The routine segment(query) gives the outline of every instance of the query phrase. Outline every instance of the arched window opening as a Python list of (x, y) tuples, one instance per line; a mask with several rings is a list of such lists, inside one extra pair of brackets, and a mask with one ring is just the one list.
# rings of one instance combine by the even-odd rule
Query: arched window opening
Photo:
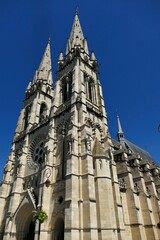
[(71, 76), (67, 77), (69, 76), (65, 77), (65, 79), (63, 79), (62, 84), (62, 99), (63, 103), (67, 101), (71, 98), (72, 90), (72, 78)]
[(62, 218), (60, 218), (56, 221), (54, 229), (54, 240), (64, 240), (64, 222)]
[(47, 116), (47, 105), (44, 103), (42, 103), (40, 108), (39, 121), (40, 122), (42, 122)]
[(16, 234), (16, 239), (19, 240), (23, 239), (28, 240), (33, 240), (34, 238), (35, 232), (35, 225), (33, 221), (32, 221), (34, 213), (33, 212), (34, 209), (27, 203), (25, 203), (19, 210), (15, 218)]
[(35, 224), (32, 220), (29, 227), (28, 235), (27, 233), (26, 240), (34, 240), (35, 232), (34, 234), (35, 228)]
[(64, 81), (62, 90), (63, 98), (63, 102), (66, 102), (67, 100), (67, 83), (65, 82)]
[(96, 96), (96, 87), (94, 81), (91, 77), (87, 76), (84, 75), (85, 79), (85, 83), (86, 95), (87, 99), (96, 104), (97, 103)]
[(66, 138), (67, 137), (63, 136), (63, 141), (61, 142), (62, 146), (62, 152), (61, 167), (61, 178), (64, 179), (66, 174), (66, 157), (67, 149), (68, 145), (67, 144)]
[(27, 128), (29, 120), (29, 116), (31, 108), (31, 106), (29, 105), (25, 108), (24, 121), (24, 130)]
[(90, 101), (94, 100), (92, 98), (92, 85), (90, 80), (88, 83), (88, 97)]
[(66, 174), (66, 160), (67, 144), (65, 135), (65, 133), (66, 135), (64, 127), (63, 129), (60, 129), (57, 133), (58, 135), (57, 140), (58, 142), (57, 147), (57, 151), (56, 155), (57, 155), (56, 159), (57, 171), (57, 176), (56, 180), (64, 179), (64, 178)]

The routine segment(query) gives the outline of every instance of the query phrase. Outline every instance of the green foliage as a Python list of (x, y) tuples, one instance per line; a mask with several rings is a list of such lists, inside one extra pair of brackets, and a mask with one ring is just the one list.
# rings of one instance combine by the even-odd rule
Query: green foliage
[(43, 223), (48, 217), (45, 211), (41, 210), (37, 212), (33, 217), (33, 221), (39, 220), (40, 223)]

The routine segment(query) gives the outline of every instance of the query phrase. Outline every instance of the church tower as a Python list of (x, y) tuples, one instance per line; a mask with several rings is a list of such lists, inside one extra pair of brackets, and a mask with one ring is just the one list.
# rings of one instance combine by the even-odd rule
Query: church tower
[(27, 239), (32, 239), (29, 233), (29, 228), (33, 228), (32, 220), (34, 212), (36, 212), (40, 204), (41, 178), (42, 173), (45, 164), (46, 150), (45, 144), (49, 128), (49, 118), (51, 107), (51, 102), (53, 98), (53, 85), (50, 46), (50, 40), (49, 40), (41, 62), (39, 67), (36, 71), (33, 79), (29, 84), (26, 90), (22, 109), (18, 121), (10, 153), (4, 171), (0, 194), (0, 212), (1, 216), (0, 223), (1, 228), (0, 229), (1, 239), (9, 239), (12, 235), (14, 239), (24, 239), (28, 237)]
[[(134, 159), (128, 149), (124, 151), (124, 135), (118, 118), (119, 129), (118, 134), (120, 144), (112, 140), (108, 130), (107, 115), (105, 109), (101, 85), (98, 73), (98, 62), (94, 53), (89, 52), (87, 41), (83, 34), (77, 10), (76, 9), (72, 30), (68, 39), (65, 53), (61, 52), (58, 61), (58, 67), (56, 83), (53, 88), (51, 57), (49, 40), (43, 57), (39, 67), (36, 71), (33, 80), (29, 84), (26, 90), (23, 107), (20, 113), (10, 153), (4, 171), (3, 179), (0, 189), (0, 239), (6, 240), (10, 239), (17, 240), (121, 240), (133, 240), (138, 239), (134, 233), (129, 221), (133, 216), (128, 213), (131, 188), (126, 201), (126, 186), (124, 180), (127, 175), (127, 181), (133, 185), (133, 181), (127, 160)], [(150, 236), (158, 237), (154, 217), (148, 213), (154, 228)], [(123, 156), (125, 169), (121, 168), (122, 165), (119, 160)], [(151, 186), (156, 197), (157, 195), (155, 186)], [(154, 205), (157, 211), (158, 207), (158, 200)], [(154, 213), (157, 222), (158, 214)], [(143, 236), (142, 230), (138, 236)], [(123, 179), (120, 186), (119, 179)], [(145, 235), (144, 239), (149, 240)], [(143, 228), (138, 225), (138, 229)], [(146, 208), (149, 201), (145, 204)]]
[[(108, 132), (107, 119), (102, 92), (101, 85), (98, 76), (98, 63), (94, 53), (89, 54), (87, 42), (83, 34), (77, 11), (76, 12), (70, 36), (68, 40), (65, 55), (61, 51), (58, 61), (57, 81), (54, 90), (54, 96), (50, 118), (50, 129), (48, 143), (48, 149), (49, 153), (48, 160), (54, 174), (52, 179), (54, 192), (52, 196), (54, 200), (53, 207), (52, 225), (54, 234), (56, 235), (60, 225), (64, 227), (66, 240), (75, 239), (105, 239), (106, 233), (110, 239), (118, 239), (117, 228), (123, 229), (123, 223), (116, 223), (116, 214), (120, 214), (119, 210), (115, 212), (115, 202), (113, 191), (116, 191), (117, 183), (113, 189), (112, 185), (111, 174), (116, 171), (114, 162), (112, 156), (112, 143)], [(120, 196), (115, 194), (115, 198), (120, 202)], [(59, 209), (61, 216), (56, 210)], [(108, 210), (105, 213), (106, 205)], [(58, 203), (61, 199), (62, 203)]]

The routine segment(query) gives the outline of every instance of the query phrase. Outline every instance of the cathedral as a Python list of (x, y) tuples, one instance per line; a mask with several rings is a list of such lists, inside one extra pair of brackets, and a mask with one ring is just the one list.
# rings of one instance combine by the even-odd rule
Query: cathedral
[(147, 152), (126, 139), (118, 115), (117, 117), (118, 127), (117, 140), (112, 138), (109, 131), (101, 84), (99, 79), (98, 70), (99, 65), (94, 52), (90, 53), (88, 49), (87, 41), (84, 36), (79, 19), (78, 12), (76, 11), (70, 36), (67, 41), (66, 52), (61, 52), (59, 57), (56, 83), (53, 84), (50, 44), (49, 40), (39, 67), (35, 72), (33, 79), (28, 85), (25, 93), (24, 100), (16, 128), (10, 152), (4, 170), (3, 177), (0, 187), (0, 240), (6, 240), (160, 240), (160, 168)]

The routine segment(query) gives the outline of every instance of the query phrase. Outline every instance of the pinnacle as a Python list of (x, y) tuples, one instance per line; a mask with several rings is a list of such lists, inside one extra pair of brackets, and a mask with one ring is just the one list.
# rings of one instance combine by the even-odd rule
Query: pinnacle
[(95, 58), (95, 54), (92, 50), (91, 57), (92, 62), (93, 61), (97, 61), (96, 56)]

